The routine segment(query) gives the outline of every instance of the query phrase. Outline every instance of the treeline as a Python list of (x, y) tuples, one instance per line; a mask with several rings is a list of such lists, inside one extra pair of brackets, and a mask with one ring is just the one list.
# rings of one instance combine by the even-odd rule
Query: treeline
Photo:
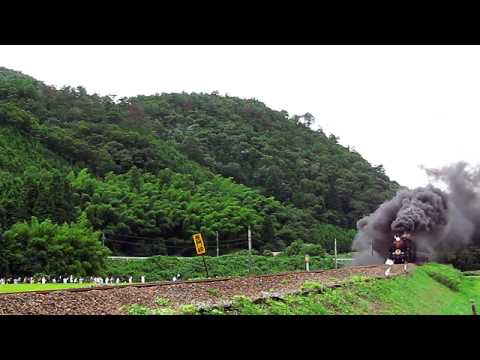
[(284, 111), (273, 111), (260, 102), (210, 94), (167, 94), (118, 99), (114, 96), (89, 95), (83, 87), (56, 89), (18, 72), (0, 68), (0, 229), (3, 234), (17, 223), (31, 224), (32, 217), (59, 225), (76, 223), (84, 215), (92, 228), (115, 254), (136, 255), (192, 255), (191, 233), (202, 231), (210, 242), (219, 234), (219, 242), (243, 248), (248, 225), (252, 228), (256, 250), (282, 251), (296, 241), (318, 245), (329, 252), (333, 251), (333, 236), (342, 250), (347, 252), (354, 234), (352, 229), (359, 218), (369, 213), (394, 192), (398, 185), (387, 178), (381, 167), (374, 168), (357, 153), (340, 145), (334, 136), (327, 137), (322, 131), (312, 131), (309, 127), (315, 119), (309, 114), (291, 117)]
[(30, 222), (17, 223), (0, 236), (0, 274), (4, 276), (24, 276), (41, 275), (64, 276), (72, 275), (79, 276), (96, 275), (104, 271), (106, 256), (111, 252), (99, 242), (99, 233), (93, 230), (85, 216), (81, 216), (77, 223), (58, 225), (49, 220), (39, 221), (34, 216)]

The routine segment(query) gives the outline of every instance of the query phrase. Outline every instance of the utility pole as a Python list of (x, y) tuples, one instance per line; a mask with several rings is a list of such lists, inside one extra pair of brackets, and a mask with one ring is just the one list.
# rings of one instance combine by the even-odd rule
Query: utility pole
[(471, 306), (473, 315), (477, 315), (477, 309), (475, 301), (476, 300), (470, 299)]
[(250, 255), (252, 251), (252, 247), (251, 230), (250, 225), (248, 225), (248, 248)]
[(249, 271), (251, 274), (252, 268), (252, 256), (251, 258), (252, 252), (252, 247), (251, 230), (250, 225), (248, 225), (248, 241), (249, 259), (249, 267), (250, 267)]
[(205, 259), (205, 255), (206, 254), (202, 255), (203, 262), (205, 267), (206, 273), (207, 278), (209, 278), (208, 270), (207, 265)]
[(105, 235), (103, 231), (102, 233), (102, 241), (104, 247), (105, 245)]
[(216, 255), (218, 258), (219, 254), (219, 235), (217, 230), (216, 232)]
[(334, 246), (335, 262), (335, 269), (337, 269), (337, 242), (335, 237), (334, 242)]

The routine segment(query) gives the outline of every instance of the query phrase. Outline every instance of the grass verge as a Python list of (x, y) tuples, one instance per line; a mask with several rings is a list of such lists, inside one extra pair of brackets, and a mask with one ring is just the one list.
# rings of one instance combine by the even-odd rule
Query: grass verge
[(75, 288), (80, 288), (93, 285), (91, 284), (86, 283), (82, 284), (6, 284), (0, 285), (0, 293), (15, 293), (36, 291), (53, 290), (57, 290)]
[[(470, 300), (474, 300), (480, 305), (480, 278), (465, 276), (451, 266), (435, 264), (428, 264), (416, 267), (410, 274), (386, 279), (369, 280), (365, 277), (357, 276), (353, 277), (342, 287), (333, 289), (325, 288), (320, 283), (306, 282), (302, 288), (306, 293), (299, 295), (288, 296), (284, 299), (278, 300), (269, 299), (261, 303), (254, 303), (246, 297), (238, 296), (234, 298), (231, 308), (227, 309), (216, 308), (202, 313), (209, 315), (356, 315), (374, 314), (379, 315), (472, 315)], [(200, 314), (191, 304), (187, 309), (183, 309), (178, 313), (189, 314)], [(143, 313), (149, 313), (144, 308)]]

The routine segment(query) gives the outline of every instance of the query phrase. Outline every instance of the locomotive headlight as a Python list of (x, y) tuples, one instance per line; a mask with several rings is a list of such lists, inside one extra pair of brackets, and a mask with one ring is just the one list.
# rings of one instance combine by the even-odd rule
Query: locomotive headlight
[(395, 254), (400, 255), (401, 254), (401, 250), (400, 249), (396, 249), (395, 252)]

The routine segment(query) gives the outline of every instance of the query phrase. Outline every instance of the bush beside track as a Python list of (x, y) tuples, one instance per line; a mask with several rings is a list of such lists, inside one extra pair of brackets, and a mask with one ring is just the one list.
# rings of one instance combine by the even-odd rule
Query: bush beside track
[[(179, 273), (182, 280), (193, 279), (201, 279), (206, 277), (205, 269), (203, 261), (200, 257), (184, 257), (158, 256), (143, 260), (130, 260), (108, 259), (106, 263), (106, 268), (105, 275), (112, 276), (132, 276), (137, 278), (145, 274), (147, 281), (155, 281), (170, 280)], [(304, 256), (274, 256), (246, 255), (225, 255), (217, 257), (205, 257), (209, 273), (209, 277), (231, 277), (251, 275), (272, 274), (291, 271), (300, 271), (305, 269)], [(334, 260), (331, 256), (323, 257), (312, 257), (310, 259), (310, 270), (329, 269), (334, 268)]]

